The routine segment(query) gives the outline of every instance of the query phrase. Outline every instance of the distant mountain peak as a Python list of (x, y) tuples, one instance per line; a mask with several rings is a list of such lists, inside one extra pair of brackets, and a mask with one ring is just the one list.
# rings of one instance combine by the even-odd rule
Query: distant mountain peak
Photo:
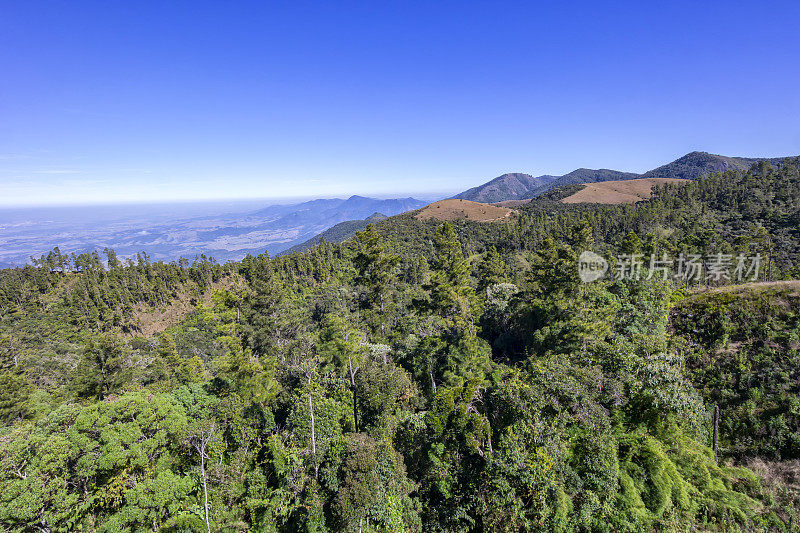
[(468, 190), (454, 197), (456, 199), (461, 199), (475, 201), (485, 203), (491, 203), (505, 200), (523, 198), (526, 193), (533, 188), (540, 186), (556, 178), (553, 176), (543, 176), (535, 177), (528, 174), (511, 172), (503, 174), (480, 186)]
[(555, 187), (563, 185), (601, 181), (631, 179), (639, 176), (637, 174), (621, 172), (607, 169), (594, 169), (580, 168), (562, 176), (544, 175), (535, 177), (525, 173), (507, 173), (497, 177), (482, 185), (468, 190), (454, 197), (455, 198), (487, 203), (493, 203), (511, 200), (519, 200), (533, 197)]
[(647, 178), (697, 179), (706, 175), (731, 169), (740, 170), (748, 170), (751, 165), (759, 161), (766, 160), (773, 164), (779, 163), (785, 158), (749, 158), (724, 156), (701, 151), (692, 151), (669, 163), (642, 174), (626, 172), (609, 169), (599, 169), (579, 168), (562, 176), (545, 175), (536, 177), (521, 173), (506, 173), (478, 186), (458, 194), (452, 198), (489, 203), (532, 198), (540, 195), (551, 189), (567, 185)]
[(785, 158), (753, 158), (725, 156), (698, 151), (693, 151), (671, 162), (644, 173), (642, 178), (664, 178), (697, 179), (710, 174), (732, 170), (747, 170), (756, 162), (766, 160), (774, 164), (783, 160)]

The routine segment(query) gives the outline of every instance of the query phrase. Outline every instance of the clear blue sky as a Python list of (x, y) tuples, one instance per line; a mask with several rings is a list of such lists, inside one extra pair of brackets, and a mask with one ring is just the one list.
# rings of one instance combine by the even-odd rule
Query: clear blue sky
[(728, 155), (773, 156), (800, 154), (800, 2), (413, 2), (73, 1), (0, 0), (0, 205), (192, 199), (457, 192), (509, 171), (559, 174), (581, 167), (644, 171), (695, 149)]

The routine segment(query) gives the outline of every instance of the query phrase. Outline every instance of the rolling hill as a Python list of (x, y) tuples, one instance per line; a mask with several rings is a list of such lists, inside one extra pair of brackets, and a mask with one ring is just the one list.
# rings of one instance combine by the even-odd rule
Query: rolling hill
[(589, 169), (581, 168), (564, 175), (548, 183), (530, 190), (525, 194), (524, 198), (532, 198), (544, 193), (555, 188), (569, 185), (610, 181), (615, 181), (630, 180), (640, 178), (639, 174), (618, 171), (606, 169)]
[(432, 203), (419, 210), (413, 214), (414, 218), (421, 220), (438, 220), (442, 221), (465, 220), (469, 220), (479, 222), (490, 222), (508, 220), (514, 212), (513, 210), (505, 207), (459, 199), (448, 199)]
[[(505, 206), (482, 203), (458, 199), (446, 199), (431, 204), (417, 210), (399, 214), (404, 217), (408, 216), (418, 220), (436, 220), (445, 221), (466, 220), (480, 222), (491, 222), (508, 220), (515, 211)], [(380, 213), (375, 213), (371, 216), (362, 220), (353, 220), (341, 222), (304, 242), (276, 254), (279, 256), (304, 251), (318, 244), (323, 240), (330, 243), (338, 243), (349, 239), (368, 225), (377, 223), (390, 218)], [(513, 201), (517, 205), (529, 202), (531, 200)]]
[(519, 200), (530, 199), (556, 187), (579, 183), (588, 183), (602, 181), (632, 179), (639, 178), (638, 174), (605, 169), (589, 169), (581, 168), (561, 176), (545, 175), (534, 177), (527, 174), (515, 173), (504, 174), (482, 185), (474, 187), (455, 196), (452, 198), (468, 200), (485, 203), (496, 203)]
[(580, 190), (561, 200), (562, 203), (590, 203), (613, 204), (635, 203), (641, 201), (650, 199), (653, 186), (669, 183), (685, 184), (691, 180), (686, 180), (666, 178), (643, 178), (628, 180), (603, 182), (587, 184)]

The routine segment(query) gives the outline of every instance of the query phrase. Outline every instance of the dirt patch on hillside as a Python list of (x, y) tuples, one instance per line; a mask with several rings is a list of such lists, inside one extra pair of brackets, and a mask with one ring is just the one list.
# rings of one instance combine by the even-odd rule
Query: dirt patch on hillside
[(436, 202), (424, 207), (417, 212), (414, 217), (421, 220), (432, 219), (445, 221), (466, 220), (481, 222), (491, 222), (508, 220), (516, 212), (511, 209), (500, 206), (459, 199), (450, 199)]
[(639, 201), (648, 200), (651, 196), (653, 186), (668, 183), (685, 184), (692, 180), (665, 178), (646, 178), (640, 179), (610, 181), (586, 184), (585, 188), (568, 197), (560, 200), (564, 203), (590, 203), (613, 204), (635, 203)]
[(201, 297), (193, 296), (187, 293), (181, 293), (165, 307), (154, 309), (143, 304), (137, 305), (134, 309), (134, 315), (138, 328), (136, 335), (150, 337), (178, 324), (195, 309), (198, 302), (207, 305), (211, 304), (211, 290), (207, 290)]

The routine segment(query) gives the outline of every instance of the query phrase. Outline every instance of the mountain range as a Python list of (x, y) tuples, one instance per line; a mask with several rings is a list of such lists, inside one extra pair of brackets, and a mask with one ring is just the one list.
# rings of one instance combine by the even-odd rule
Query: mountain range
[[(478, 186), (469, 189), (452, 197), (454, 199), (467, 200), (483, 203), (496, 203), (510, 201), (526, 201), (562, 186), (651, 178), (665, 178), (696, 179), (712, 173), (733, 169), (738, 170), (748, 170), (753, 163), (763, 160), (769, 161), (773, 165), (779, 164), (784, 158), (755, 158), (731, 157), (695, 151), (685, 155), (671, 162), (641, 174), (607, 169), (592, 169), (580, 168), (561, 176), (545, 175), (535, 177), (525, 173), (506, 173)], [(378, 213), (369, 218), (342, 222), (303, 242), (285, 250), (281, 254), (303, 251), (317, 244), (323, 239), (328, 242), (340, 242), (350, 238), (369, 224), (382, 220), (385, 216)]]
[(474, 201), (484, 203), (491, 203), (509, 200), (524, 199), (529, 192), (548, 185), (559, 178), (558, 176), (546, 175), (535, 177), (522, 173), (506, 173), (482, 185), (467, 190), (453, 197), (454, 198)]
[(724, 156), (694, 151), (672, 162), (641, 174), (607, 169), (591, 169), (581, 168), (562, 176), (544, 175), (536, 177), (521, 173), (507, 173), (476, 187), (470, 188), (452, 198), (488, 203), (534, 198), (552, 189), (566, 185), (646, 178), (669, 178), (696, 179), (709, 174), (733, 169), (746, 170), (754, 163), (761, 160), (766, 160), (773, 164), (779, 163), (783, 158), (749, 158)]
[[(428, 202), (412, 198), (380, 199), (352, 196), (348, 198), (320, 199), (288, 205), (273, 205), (259, 208), (252, 201), (234, 211), (212, 210), (208, 207), (193, 214), (180, 205), (115, 208), (71, 208), (57, 212), (38, 210), (0, 211), (0, 267), (26, 264), (31, 256), (40, 256), (58, 245), (62, 250), (76, 253), (113, 247), (121, 257), (132, 257), (144, 250), (155, 260), (171, 260), (205, 254), (222, 261), (240, 259), (247, 254), (257, 255), (267, 250), (271, 255), (304, 250), (324, 239), (330, 242), (341, 242), (370, 223), (425, 206)], [(673, 178), (696, 179), (711, 173), (733, 169), (745, 170), (762, 158), (729, 157), (701, 152), (691, 152), (683, 157), (642, 174), (606, 169), (579, 169), (561, 176), (545, 175), (535, 177), (524, 173), (508, 173), (458, 194), (453, 198), (492, 204), (510, 200), (524, 201), (561, 186), (643, 178)], [(774, 165), (784, 158), (764, 158)]]

